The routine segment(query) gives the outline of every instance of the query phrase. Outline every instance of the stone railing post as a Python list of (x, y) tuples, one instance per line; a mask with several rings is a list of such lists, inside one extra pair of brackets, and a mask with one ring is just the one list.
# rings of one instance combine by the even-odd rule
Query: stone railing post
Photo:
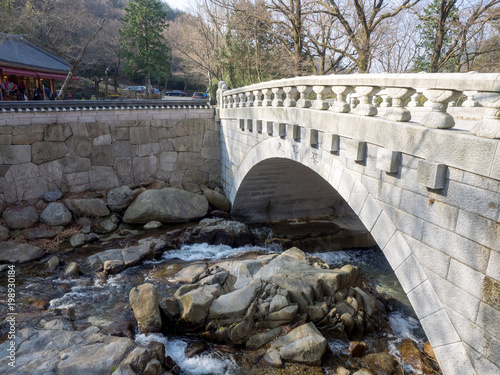
[(482, 117), (484, 118), (478, 122), (470, 132), (482, 137), (498, 139), (500, 138), (500, 93), (496, 92), (478, 92), (475, 96), (476, 99), (482, 106), (487, 108), (486, 114)]
[(274, 94), (274, 98), (272, 102), (272, 106), (275, 107), (282, 107), (283, 105), (283, 101), (281, 95), (282, 97), (283, 92), (283, 88), (279, 87), (277, 88), (272, 88), (272, 93)]
[(233, 95), (229, 95), (227, 96), (228, 100), (228, 108), (232, 108), (236, 107), (234, 105), (234, 97)]
[(262, 101), (262, 91), (260, 90), (257, 90), (253, 91), (253, 93), (255, 98), (254, 101), (254, 106), (258, 107), (262, 106), (263, 102)]
[(247, 106), (246, 99), (247, 98), (246, 93), (240, 93), (239, 95), (238, 93), (239, 103), (239, 107), (241, 107), (242, 108)]
[(308, 86), (297, 86), (297, 89), (300, 94), (300, 98), (297, 102), (297, 107), (302, 108), (307, 108), (311, 107), (311, 102), (308, 98), (309, 93), (312, 91), (312, 87)]
[(386, 108), (391, 107), (391, 103), (389, 100), (389, 98), (393, 98), (389, 95), (388, 90), (387, 88), (384, 92), (379, 95), (382, 99), (382, 101), (380, 105), (381, 108)]
[(331, 109), (333, 111), (339, 113), (347, 113), (351, 111), (351, 106), (347, 103), (346, 99), (347, 95), (353, 91), (353, 88), (350, 86), (333, 86), (331, 89), (336, 96), (336, 100)]
[(417, 107), (421, 106), (418, 100), (421, 95), (421, 93), (419, 92), (415, 92), (411, 97), (410, 101), (407, 106), (410, 107)]
[(264, 89), (263, 88), (262, 93), (264, 97), (262, 104), (262, 105), (266, 107), (268, 106), (272, 106), (272, 102), (271, 97), (272, 92), (271, 89)]
[(389, 108), (385, 114), (385, 118), (395, 121), (402, 122), (406, 122), (411, 119), (411, 115), (410, 111), (403, 106), (403, 102), (409, 97), (415, 94), (415, 89), (411, 88), (399, 88), (391, 87), (387, 89), (387, 94), (392, 100), (392, 107)]
[(296, 106), (296, 102), (293, 97), (295, 93), (297, 90), (296, 88), (291, 86), (286, 86), (288, 87), (284, 87), (283, 90), (286, 96), (284, 103), (284, 106), (287, 107), (294, 107)]
[(316, 99), (313, 103), (312, 108), (314, 109), (321, 110), (325, 110), (329, 108), (329, 103), (324, 100), (324, 96), (330, 91), (330, 88), (326, 86), (313, 86), (313, 90), (316, 94), (317, 95)]
[(360, 95), (359, 99), (360, 103), (355, 109), (355, 113), (362, 116), (375, 116), (378, 112), (376, 106), (372, 105), (373, 96), (380, 91), (380, 87), (368, 86), (356, 86), (355, 91)]
[(226, 102), (225, 100), (224, 93), (228, 88), (224, 81), (219, 81), (218, 84), (218, 88), (216, 92), (216, 97), (217, 105), (222, 108), (226, 108), (225, 106)]
[(445, 129), (454, 127), (455, 122), (452, 116), (446, 112), (449, 103), (458, 99), (461, 94), (459, 91), (451, 90), (428, 89), (424, 91), (424, 95), (432, 104), (432, 111), (425, 115), (420, 122), (423, 125), (427, 127)]
[(253, 107), (254, 105), (254, 95), (252, 91), (244, 93), (246, 94), (246, 106), (249, 107)]
[(478, 91), (464, 91), (463, 94), (467, 96), (467, 100), (463, 102), (462, 107), (475, 107), (479, 106), (479, 103), (478, 102), (474, 97), (477, 92)]
[(239, 103), (239, 96), (238, 94), (234, 94), (233, 96), (232, 94), (233, 100), (233, 108), (238, 108), (240, 106)]

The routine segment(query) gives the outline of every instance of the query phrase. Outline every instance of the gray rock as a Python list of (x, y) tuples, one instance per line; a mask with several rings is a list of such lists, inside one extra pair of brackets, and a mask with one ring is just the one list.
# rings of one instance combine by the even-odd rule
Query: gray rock
[(24, 263), (33, 260), (41, 258), (45, 255), (45, 251), (35, 246), (24, 243), (8, 242), (0, 242), (0, 261), (3, 261), (11, 263)]
[(122, 271), (125, 267), (125, 265), (123, 261), (117, 260), (109, 260), (104, 262), (104, 271), (111, 275), (114, 275)]
[(322, 357), (325, 354), (327, 346), (327, 341), (316, 328), (313, 323), (307, 323), (296, 328), (286, 335), (278, 338), (272, 342), (271, 347), (268, 351), (278, 351), (281, 358), (286, 361), (301, 363), (309, 365), (320, 365)]
[(217, 285), (210, 285), (201, 287), (181, 295), (178, 299), (182, 321), (187, 324), (197, 326), (204, 324), (209, 313), (209, 310), (212, 303), (222, 292), (221, 286)]
[(56, 202), (51, 202), (40, 215), (40, 221), (45, 224), (52, 226), (58, 226), (62, 225), (63, 226), (68, 224), (72, 221), (72, 216), (70, 212), (64, 204)]
[(243, 246), (251, 241), (251, 236), (247, 226), (240, 222), (222, 219), (223, 218), (207, 218), (200, 221), (197, 227), (195, 227), (189, 235), (188, 241), (198, 243), (205, 242), (215, 244), (222, 244), (232, 246)]
[(3, 195), (0, 195), (0, 214), (2, 214), (6, 207), (5, 200), (4, 202)]
[(65, 199), (64, 202), (66, 206), (75, 216), (82, 216), (101, 217), (110, 215), (110, 212), (103, 200), (95, 198), (89, 199)]
[(129, 295), (129, 301), (140, 329), (142, 333), (155, 333), (160, 331), (162, 325), (159, 306), (157, 292), (153, 284), (146, 283), (132, 289)]
[(6, 223), (9, 228), (14, 229), (24, 229), (32, 226), (38, 221), (39, 217), (38, 212), (35, 207), (29, 206), (23, 206), (21, 207), (15, 206), (7, 208), (3, 211), (2, 216)]
[(226, 212), (230, 211), (231, 207), (231, 204), (229, 200), (222, 194), (211, 189), (207, 188), (203, 191), (204, 196), (206, 197), (208, 201), (215, 209)]
[(99, 222), (93, 229), (94, 232), (100, 234), (104, 234), (109, 233), (115, 231), (118, 227), (120, 220), (118, 216), (114, 214), (111, 215), (99, 221)]
[(45, 202), (53, 202), (59, 200), (61, 197), (62, 199), (63, 193), (58, 189), (56, 189), (56, 190), (44, 193), (43, 198)]
[(148, 229), (155, 229), (160, 228), (163, 224), (161, 222), (157, 221), (151, 221), (146, 224), (145, 224), (143, 228), (147, 230)]
[(100, 238), (98, 234), (92, 232), (84, 235), (85, 242), (89, 243), (97, 241)]
[(281, 326), (276, 328), (272, 329), (260, 334), (255, 334), (249, 337), (249, 338), (246, 342), (246, 347), (249, 349), (254, 350), (259, 348), (267, 344), (273, 340), (280, 335), (282, 331)]
[(144, 347), (136, 347), (120, 364), (120, 366), (129, 365), (132, 370), (134, 370), (134, 373), (142, 373), (146, 367), (148, 363), (149, 357), (149, 351)]
[(139, 195), (126, 210), (123, 221), (127, 223), (131, 223), (144, 224), (150, 221), (155, 220), (165, 223), (178, 222), (184, 222), (205, 216), (208, 211), (208, 202), (204, 196), (191, 193), (182, 190), (171, 188), (166, 188), (157, 190), (148, 190)]
[(76, 234), (70, 237), (70, 243), (72, 247), (78, 247), (84, 245), (86, 241), (85, 240), (85, 234)]
[(47, 228), (34, 227), (32, 228), (28, 228), (22, 231), (24, 236), (27, 240), (46, 239), (52, 239), (58, 235), (61, 231), (63, 229), (59, 227)]
[(53, 272), (59, 267), (60, 261), (58, 257), (57, 256), (53, 256), (46, 262), (47, 266), (47, 270), (50, 272)]
[(127, 186), (122, 186), (113, 189), (108, 192), (107, 197), (107, 204), (110, 209), (117, 212), (121, 211), (128, 207), (128, 205), (132, 202), (135, 197), (134, 191)]
[(174, 276), (177, 281), (181, 283), (188, 284), (193, 284), (203, 277), (207, 276), (208, 272), (208, 268), (206, 264), (194, 264), (184, 268), (180, 271)]
[(79, 276), (80, 272), (80, 267), (78, 263), (74, 262), (71, 262), (67, 264), (63, 272), (64, 277), (67, 278), (74, 278)]
[(53, 319), (49, 321), (42, 324), (43, 329), (48, 330), (70, 331), (73, 331), (73, 327), (72, 323), (68, 319), (62, 318), (58, 319)]
[(0, 241), (4, 241), (8, 239), (9, 235), (9, 230), (5, 227), (0, 225)]

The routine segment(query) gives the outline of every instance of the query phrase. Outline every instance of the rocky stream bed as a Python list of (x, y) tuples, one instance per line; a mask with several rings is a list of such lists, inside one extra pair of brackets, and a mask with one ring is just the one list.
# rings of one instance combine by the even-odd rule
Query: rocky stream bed
[[(191, 187), (191, 191), (158, 187), (153, 189), (119, 187), (115, 192), (82, 198), (57, 198), (51, 202), (35, 202), (7, 208), (0, 225), (4, 234), (0, 244), (1, 300), (7, 302), (9, 266), (15, 265), (15, 325), (11, 326), (8, 302), (0, 308), (0, 373), (5, 374), (262, 374), (440, 374), (439, 369), (424, 335), (382, 253), (375, 247), (353, 250), (338, 250), (357, 242), (370, 246), (370, 240), (361, 233), (359, 239), (331, 218), (305, 223), (275, 223), (273, 227), (252, 227), (230, 220), (226, 199), (215, 189)], [(57, 233), (51, 238), (28, 240), (26, 234), (45, 231)], [(24, 228), (15, 228), (12, 217), (23, 218), (34, 216)], [(162, 201), (169, 201), (169, 213), (159, 210)], [(15, 345), (11, 337), (12, 326), (15, 332)], [(317, 234), (318, 227), (326, 228)], [(337, 234), (338, 242), (331, 236)]]

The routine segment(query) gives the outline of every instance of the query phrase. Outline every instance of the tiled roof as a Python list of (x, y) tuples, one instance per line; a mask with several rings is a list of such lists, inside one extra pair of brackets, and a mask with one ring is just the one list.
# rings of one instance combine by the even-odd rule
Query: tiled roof
[(60, 73), (66, 73), (70, 70), (70, 65), (60, 58), (47, 52), (24, 39), (22, 35), (13, 35), (0, 33), (0, 65), (3, 65), (18, 68)]

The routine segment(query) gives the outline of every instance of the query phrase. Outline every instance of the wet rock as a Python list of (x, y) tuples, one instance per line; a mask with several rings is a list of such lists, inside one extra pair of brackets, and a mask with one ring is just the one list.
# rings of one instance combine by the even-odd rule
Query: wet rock
[(271, 347), (268, 352), (278, 352), (282, 360), (312, 365), (320, 365), (322, 357), (326, 351), (327, 345), (327, 341), (316, 328), (313, 323), (307, 323), (296, 328), (286, 335), (279, 337), (271, 343)]
[(145, 224), (143, 228), (147, 230), (150, 229), (155, 229), (160, 228), (163, 224), (161, 222), (157, 221), (151, 221), (146, 224)]
[(180, 368), (174, 360), (169, 356), (167, 356), (165, 360), (165, 366), (166, 370), (170, 372), (170, 374), (175, 375), (179, 375), (181, 370), (180, 369)]
[(110, 215), (110, 212), (106, 205), (102, 199), (94, 198), (89, 199), (65, 199), (64, 203), (69, 210), (77, 217), (83, 216), (98, 217), (102, 217)]
[(6, 207), (6, 205), (2, 195), (1, 197), (0, 195), (0, 214), (2, 214)]
[(91, 264), (95, 259), (99, 259), (103, 263), (109, 260), (115, 260), (122, 261), (126, 267), (131, 267), (140, 263), (144, 259), (152, 254), (152, 251), (145, 247), (141, 246), (136, 246), (122, 249), (111, 249), (88, 257), (86, 263)]
[(196, 283), (200, 279), (208, 275), (208, 268), (206, 264), (195, 264), (184, 268), (180, 271), (174, 276), (177, 281), (181, 283), (192, 284)]
[(70, 243), (72, 247), (78, 247), (84, 245), (86, 241), (85, 240), (85, 234), (76, 234), (70, 237)]
[(76, 222), (80, 227), (81, 225), (81, 232), (85, 234), (89, 233), (91, 229), (92, 224), (92, 220), (88, 217), (79, 217), (76, 221)]
[(179, 304), (176, 298), (172, 296), (168, 296), (160, 300), (160, 307), (167, 318), (169, 320), (172, 322), (176, 320), (179, 316), (180, 315), (180, 311)]
[(165, 347), (162, 343), (154, 341), (150, 341), (147, 346), (148, 349), (150, 353), (150, 358), (154, 358), (158, 360), (161, 364), (165, 362)]
[(9, 242), (3, 241), (5, 242), (0, 242), (0, 261), (3, 261), (11, 263), (23, 263), (41, 258), (45, 255), (45, 251), (35, 246), (29, 244), (23, 243)]
[(336, 375), (351, 375), (351, 372), (343, 367), (338, 367), (336, 371)]
[(373, 372), (367, 369), (361, 369), (357, 371), (352, 375), (374, 375)]
[(364, 353), (369, 349), (368, 344), (367, 344), (363, 342), (352, 341), (349, 345), (349, 351), (352, 357), (362, 357)]
[(107, 195), (107, 204), (111, 211), (119, 212), (123, 210), (128, 207), (128, 205), (132, 202), (135, 197), (135, 192), (127, 186), (122, 186), (110, 190)]
[(60, 263), (60, 261), (58, 257), (57, 256), (53, 256), (46, 262), (47, 266), (47, 270), (50, 272), (53, 272), (59, 267)]
[(109, 233), (115, 231), (118, 227), (120, 220), (118, 216), (114, 214), (111, 215), (106, 217), (99, 221), (97, 225), (93, 228), (93, 231), (98, 234), (104, 234)]
[(186, 241), (193, 243), (201, 243), (205, 242), (213, 244), (222, 244), (232, 246), (242, 246), (251, 242), (251, 236), (247, 226), (240, 222), (222, 219), (220, 218), (208, 218), (200, 221), (197, 227), (194, 228), (187, 236)]
[(64, 277), (67, 278), (75, 278), (79, 276), (80, 274), (80, 266), (78, 263), (74, 262), (69, 262), (64, 269), (63, 274)]
[(158, 190), (148, 190), (140, 194), (127, 209), (123, 218), (124, 222), (129, 223), (144, 224), (153, 220), (159, 221), (163, 223), (180, 222), (184, 222), (205, 216), (208, 211), (208, 202), (204, 196), (173, 188), (166, 188)]
[(152, 284), (146, 283), (132, 289), (129, 295), (129, 301), (136, 319), (139, 325), (139, 327), (142, 333), (155, 333), (160, 331), (162, 325), (158, 300), (157, 292), (155, 288)]
[(146, 366), (148, 362), (149, 358), (149, 352), (147, 348), (141, 347), (137, 347), (121, 362), (119, 367), (128, 365), (136, 373), (142, 373)]
[(435, 360), (436, 360), (436, 357), (433, 349), (429, 341), (426, 341), (423, 346), (423, 351), (426, 355)]
[(43, 198), (44, 201), (50, 203), (50, 202), (54, 202), (62, 198), (63, 194), (59, 189), (56, 189), (56, 190), (44, 193)]
[(4, 241), (8, 239), (9, 235), (9, 230), (5, 227), (0, 225), (0, 241)]
[(31, 206), (15, 206), (5, 209), (2, 214), (2, 218), (5, 220), (6, 225), (11, 229), (24, 229), (33, 226), (39, 219), (38, 212), (35, 207)]
[(190, 291), (181, 295), (175, 296), (178, 300), (180, 312), (180, 320), (185, 323), (192, 326), (199, 326), (205, 323), (210, 307), (213, 303), (214, 299), (218, 297), (222, 292), (220, 285), (208, 285)]
[(68, 224), (72, 221), (72, 216), (69, 210), (61, 203), (55, 202), (51, 202), (40, 215), (40, 221), (45, 224), (52, 226), (63, 226)]
[(208, 201), (215, 209), (226, 212), (230, 211), (231, 207), (231, 204), (229, 200), (222, 194), (214, 190), (207, 188), (203, 191), (204, 196), (206, 197)]
[(398, 374), (398, 362), (395, 357), (388, 353), (383, 352), (381, 353), (377, 353), (369, 354), (363, 357), (362, 358), (362, 362), (376, 375), (394, 375)]
[(84, 238), (85, 240), (85, 242), (90, 243), (97, 241), (100, 238), (98, 234), (91, 232), (92, 233), (85, 234)]
[(195, 343), (191, 343), (186, 347), (185, 352), (186, 359), (187, 358), (191, 358), (204, 352), (208, 349), (208, 347), (206, 343), (202, 342), (193, 342)]
[(420, 351), (414, 342), (410, 339), (404, 339), (401, 344), (399, 348), (401, 356), (403, 363), (410, 365), (414, 369), (421, 373), (426, 374), (434, 374), (435, 372), (431, 363), (424, 356)]
[(160, 375), (163, 371), (160, 361), (153, 359), (147, 363), (146, 367), (144, 370), (143, 375)]
[(124, 268), (125, 270), (125, 265), (123, 261), (117, 260), (109, 260), (105, 262), (104, 263), (103, 268), (105, 272), (111, 275), (113, 275), (117, 274), (123, 270)]

